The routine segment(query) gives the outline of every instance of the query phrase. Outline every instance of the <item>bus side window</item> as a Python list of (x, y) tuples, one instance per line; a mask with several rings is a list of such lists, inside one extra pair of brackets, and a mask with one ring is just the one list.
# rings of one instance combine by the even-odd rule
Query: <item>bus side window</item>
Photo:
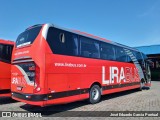
[(101, 43), (101, 59), (108, 60), (115, 60), (115, 55), (114, 46), (106, 43)]
[(123, 48), (116, 46), (116, 60), (120, 62), (127, 62), (127, 56)]
[(3, 58), (3, 50), (4, 48), (2, 44), (0, 44), (0, 60), (4, 59)]
[[(126, 54), (127, 58), (127, 61), (125, 62), (132, 63), (133, 63), (133, 59), (134, 55), (132, 50), (125, 48), (124, 50)], [(131, 58), (132, 58), (132, 59), (131, 60)]]
[(91, 58), (100, 58), (99, 45), (99, 43), (98, 42), (88, 38), (84, 37), (80, 37), (81, 44), (80, 48), (81, 46), (80, 54), (81, 56)]
[(72, 38), (73, 36), (73, 53), (76, 57), (77, 56), (79, 55), (78, 50), (79, 52), (78, 45), (79, 42), (78, 41), (78, 36), (73, 34)]
[(144, 60), (140, 52), (134, 51), (134, 54), (137, 60), (142, 68), (145, 68), (145, 65)]
[(143, 60), (142, 56), (140, 52), (136, 52), (136, 57), (138, 61), (141, 65), (143, 64)]
[(54, 54), (69, 55), (73, 56), (77, 55), (76, 56), (78, 55), (78, 40), (76, 36), (77, 35), (75, 35), (72, 33), (62, 30), (58, 29), (59, 28), (50, 27), (48, 31), (47, 38), (48, 45), (49, 45), (51, 49)]

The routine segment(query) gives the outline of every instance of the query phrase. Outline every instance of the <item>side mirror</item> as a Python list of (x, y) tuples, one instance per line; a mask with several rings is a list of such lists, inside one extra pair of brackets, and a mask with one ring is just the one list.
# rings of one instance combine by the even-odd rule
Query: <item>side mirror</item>
[(147, 64), (152, 68), (154, 68), (154, 62), (150, 60), (147, 60)]

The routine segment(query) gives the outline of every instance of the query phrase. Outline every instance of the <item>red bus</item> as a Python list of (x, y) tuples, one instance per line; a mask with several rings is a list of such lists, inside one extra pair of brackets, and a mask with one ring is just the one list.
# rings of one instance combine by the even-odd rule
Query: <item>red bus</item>
[(146, 64), (147, 64), (147, 60), (142, 53), (135, 49), (98, 37), (82, 32), (75, 30), (71, 30), (63, 28), (50, 24), (43, 24), (41, 25), (37, 25), (30, 27), (23, 32), (18, 36), (13, 54), (12, 64), (12, 84), (11, 82), (12, 97), (13, 99), (27, 103), (33, 105), (44, 106), (54, 104), (62, 104), (85, 99), (89, 99), (89, 103), (96, 103), (100, 101), (101, 95), (137, 88), (142, 88), (146, 84), (150, 87), (150, 74), (149, 69)]
[(14, 44), (14, 42), (12, 41), (4, 40), (0, 39), (0, 71), (1, 69), (0, 76), (0, 97), (5, 96), (11, 96), (11, 89), (10, 91), (11, 87), (11, 59), (12, 51)]

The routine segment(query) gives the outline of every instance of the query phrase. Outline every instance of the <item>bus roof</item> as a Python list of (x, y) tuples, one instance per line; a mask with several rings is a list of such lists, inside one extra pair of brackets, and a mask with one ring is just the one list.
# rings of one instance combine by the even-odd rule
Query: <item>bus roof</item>
[(84, 36), (91, 37), (95, 39), (97, 39), (107, 42), (113, 42), (104, 38), (102, 38), (98, 36), (93, 35), (88, 33), (77, 30), (73, 30), (71, 31), (78, 33), (76, 34), (80, 34)]
[(45, 24), (39, 24), (31, 26), (30, 27), (25, 30), (27, 30), (34, 27), (39, 26), (47, 25), (51, 27), (53, 27), (64, 30), (65, 31), (66, 31), (76, 34), (86, 37), (98, 40), (99, 41), (100, 41), (112, 44), (118, 46), (130, 49), (136, 51), (140, 52), (139, 51), (139, 50), (135, 48), (134, 48), (124, 45), (121, 44), (107, 39), (96, 36), (88, 33), (77, 30), (74, 30), (66, 28), (61, 27), (54, 24), (47, 23)]
[(16, 42), (9, 40), (0, 39), (0, 43), (5, 44), (15, 45), (13, 44)]
[(117, 43), (113, 41), (111, 41), (107, 39), (103, 38), (90, 34), (86, 33), (87, 32), (82, 32), (78, 30), (73, 30), (74, 34), (76, 31), (76, 34), (80, 34), (80, 35), (92, 38), (98, 40), (112, 44), (126, 48), (131, 49), (137, 51), (139, 50), (134, 48), (118, 43)]

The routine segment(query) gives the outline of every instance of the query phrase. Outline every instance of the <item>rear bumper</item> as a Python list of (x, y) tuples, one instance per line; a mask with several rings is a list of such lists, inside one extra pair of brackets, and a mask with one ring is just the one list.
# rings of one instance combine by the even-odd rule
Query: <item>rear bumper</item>
[(45, 94), (41, 94), (37, 95), (33, 94), (26, 94), (14, 92), (11, 93), (12, 97), (18, 98), (23, 100), (32, 101), (36, 101), (34, 102), (39, 101), (46, 101), (47, 99), (47, 95)]
[(26, 94), (14, 92), (12, 92), (11, 95), (12, 99), (14, 99), (18, 101), (19, 101), (32, 105), (44, 106), (44, 101), (48, 100), (46, 99), (47, 97), (47, 95), (39, 94), (40, 95), (30, 94)]

